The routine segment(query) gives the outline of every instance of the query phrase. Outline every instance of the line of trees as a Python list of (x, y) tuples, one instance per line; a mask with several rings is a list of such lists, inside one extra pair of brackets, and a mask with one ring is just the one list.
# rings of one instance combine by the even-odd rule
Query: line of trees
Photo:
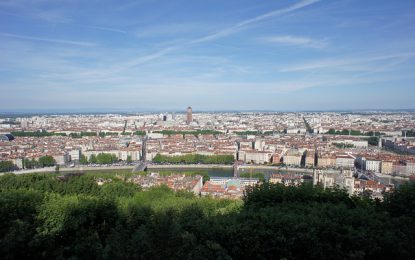
[[(415, 183), (404, 185), (381, 201), (358, 197), (349, 197), (346, 192), (305, 185), (298, 187), (286, 187), (282, 185), (265, 183), (247, 191), (243, 201), (197, 198), (189, 192), (175, 193), (163, 185), (143, 192), (137, 185), (106, 175), (97, 176), (91, 175), (76, 176), (61, 180), (52, 175), (33, 174), (21, 176), (9, 175), (0, 176), (0, 255), (5, 259), (45, 258), (50, 259), (84, 258), (93, 259), (133, 259), (137, 258), (152, 259), (415, 259)], [(95, 181), (98, 177), (112, 179), (100, 187)]]
[(159, 163), (182, 164), (231, 164), (235, 161), (233, 155), (209, 155), (193, 154), (189, 154), (177, 156), (170, 156), (158, 154), (151, 160), (155, 163)]
[(39, 168), (48, 167), (56, 165), (56, 160), (51, 156), (47, 155), (41, 157), (37, 160), (33, 158), (31, 159), (23, 159), (23, 168), (28, 169)]
[(41, 131), (33, 132), (27, 131), (29, 132), (23, 131), (19, 131), (17, 132), (11, 132), (12, 135), (16, 137), (39, 137), (56, 136), (66, 136), (66, 133), (57, 133), (44, 131), (40, 132)]
[(303, 119), (303, 120), (308, 133), (313, 133), (313, 130), (305, 118), (304, 116)]
[(339, 135), (349, 135), (349, 134), (353, 136), (379, 136), (385, 133), (383, 133), (376, 131), (377, 132), (372, 131), (366, 132), (364, 133), (359, 130), (354, 130), (344, 129), (340, 131), (338, 130), (337, 132), (335, 129), (331, 128), (330, 130), (326, 132), (326, 134)]
[[(12, 132), (10, 133), (14, 136), (21, 137), (38, 137), (59, 136), (68, 136), (66, 133), (59, 133), (43, 131), (41, 133), (40, 131), (34, 132), (18, 131), (20, 132)], [(81, 138), (85, 136), (97, 136), (97, 132), (81, 132), (79, 133), (70, 133), (69, 135), (70, 137), (75, 138)], [(111, 136), (116, 136), (119, 134), (116, 132), (99, 132), (98, 136), (102, 137)]]
[(169, 135), (182, 134), (180, 135), (192, 134), (196, 136), (201, 135), (211, 135), (209, 134), (215, 135), (222, 134), (222, 132), (214, 130), (200, 130), (188, 131), (170, 130), (164, 130), (160, 131), (155, 131), (155, 133), (160, 133), (165, 135)]
[(273, 135), (274, 133), (274, 131), (266, 131), (262, 132), (258, 130), (255, 131), (249, 130), (245, 131), (242, 131), (234, 132), (235, 134), (240, 135)]
[[(96, 155), (94, 154), (93, 154), (88, 158), (84, 155), (82, 154), (80, 157), (80, 161), (79, 159), (80, 164), (89, 164), (87, 163), (96, 164), (111, 164), (118, 161), (118, 157), (114, 154), (110, 153), (100, 153)], [(128, 162), (128, 157), (127, 160)]]

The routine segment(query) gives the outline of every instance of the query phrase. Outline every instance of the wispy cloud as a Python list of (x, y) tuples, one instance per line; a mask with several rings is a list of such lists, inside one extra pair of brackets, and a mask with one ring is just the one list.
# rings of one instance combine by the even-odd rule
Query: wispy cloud
[(318, 49), (326, 47), (328, 44), (327, 40), (318, 40), (304, 37), (300, 37), (288, 35), (283, 35), (285, 36), (277, 36), (265, 38), (264, 41), (268, 43), (274, 43), (284, 45), (300, 46), (310, 48), (318, 48)]
[(286, 8), (278, 9), (272, 11), (252, 18), (242, 21), (232, 26), (219, 31), (198, 39), (191, 42), (193, 43), (199, 43), (213, 40), (224, 37), (237, 32), (245, 28), (254, 24), (268, 19), (286, 14), (294, 11), (308, 6), (320, 1), (321, 0), (304, 0)]
[(357, 57), (357, 55), (354, 57), (343, 57), (328, 59), (323, 59), (311, 62), (290, 66), (285, 67), (279, 70), (281, 72), (288, 72), (309, 71), (327, 69), (349, 68), (352, 65), (356, 65), (376, 62), (388, 60), (400, 60), (404, 58), (406, 59), (415, 57), (415, 52), (401, 52), (403, 53), (398, 53), (383, 55), (373, 55), (364, 57), (364, 56)]
[(119, 29), (107, 27), (101, 26), (84, 25), (79, 25), (86, 28), (87, 28), (99, 30), (104, 31), (114, 32), (116, 33), (127, 34), (127, 31)]
[(136, 60), (140, 62), (132, 61), (128, 63), (135, 65), (133, 66), (140, 64), (144, 61), (150, 61), (161, 57), (175, 50), (183, 48), (185, 46), (202, 43), (214, 40), (220, 38), (228, 36), (264, 20), (283, 15), (308, 6), (320, 1), (321, 0), (304, 0), (288, 7), (274, 10), (270, 12), (254, 17), (240, 22), (234, 25), (216, 32), (197, 39), (191, 40), (182, 44), (178, 45), (174, 45), (152, 54), (147, 55), (149, 56), (139, 58)]
[(62, 44), (75, 45), (77, 46), (88, 47), (96, 46), (96, 44), (91, 42), (74, 41), (68, 40), (54, 39), (46, 38), (36, 37), (21, 35), (5, 33), (0, 33), (0, 36), (9, 37), (27, 40), (41, 41), (46, 42)]

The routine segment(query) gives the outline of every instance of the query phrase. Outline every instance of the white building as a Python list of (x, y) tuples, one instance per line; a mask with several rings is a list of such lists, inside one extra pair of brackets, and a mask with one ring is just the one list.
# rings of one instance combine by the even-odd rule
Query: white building
[(336, 165), (337, 167), (348, 168), (354, 168), (355, 160), (356, 158), (353, 156), (349, 154), (345, 154), (343, 155), (337, 155), (336, 158)]
[(80, 159), (81, 151), (79, 150), (70, 150), (69, 153), (70, 161), (79, 161)]
[(366, 172), (367, 171), (380, 172), (381, 170), (381, 160), (373, 159), (366, 159), (365, 164), (364, 163)]

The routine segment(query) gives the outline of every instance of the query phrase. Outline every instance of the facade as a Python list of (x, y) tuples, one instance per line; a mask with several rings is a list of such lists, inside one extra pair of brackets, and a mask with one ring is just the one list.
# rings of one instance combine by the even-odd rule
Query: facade
[(292, 149), (288, 151), (287, 152), (284, 156), (283, 159), (284, 164), (289, 165), (297, 166), (301, 166), (301, 163), (302, 155), (299, 151), (295, 149)]
[(381, 161), (376, 159), (371, 159), (367, 158), (364, 164), (365, 166), (365, 170), (367, 171), (380, 172), (381, 170)]
[(79, 161), (81, 153), (80, 150), (72, 150), (70, 151), (69, 152), (70, 160), (73, 161)]
[(324, 188), (330, 188), (334, 187), (335, 183), (334, 175), (323, 172), (325, 171), (315, 170), (313, 173), (313, 185), (320, 185)]
[(309, 151), (308, 150), (305, 158), (305, 167), (314, 167), (315, 165), (315, 152), (312, 150)]
[(415, 174), (415, 161), (407, 161), (406, 165), (407, 173), (410, 174)]
[(381, 164), (381, 173), (384, 174), (392, 174), (393, 172), (393, 162), (391, 161), (382, 161)]
[(239, 159), (242, 160), (247, 163), (252, 162), (256, 164), (262, 164), (270, 162), (272, 157), (272, 153), (268, 152), (261, 152), (253, 150), (251, 151), (239, 151), (238, 156)]
[(286, 186), (298, 186), (302, 184), (304, 180), (301, 175), (291, 174), (272, 174), (270, 177), (269, 182), (271, 183), (278, 184), (278, 183), (282, 184)]
[(321, 154), (318, 156), (317, 163), (318, 167), (325, 168), (334, 167), (336, 164), (336, 157), (330, 154)]

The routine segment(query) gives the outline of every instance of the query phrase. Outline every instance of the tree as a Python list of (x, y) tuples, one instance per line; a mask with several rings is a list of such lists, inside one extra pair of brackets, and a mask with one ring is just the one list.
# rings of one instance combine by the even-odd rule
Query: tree
[(89, 159), (89, 162), (93, 164), (97, 163), (97, 156), (94, 154), (92, 154)]
[(84, 165), (87, 164), (88, 164), (88, 160), (86, 156), (83, 154), (81, 154), (79, 161), (79, 163)]
[(47, 167), (55, 165), (56, 163), (55, 159), (51, 156), (47, 155), (48, 156), (43, 156), (38, 159), (38, 165), (41, 167)]
[(118, 159), (115, 154), (103, 153), (101, 153), (97, 155), (96, 158), (98, 164), (111, 164), (117, 161)]

